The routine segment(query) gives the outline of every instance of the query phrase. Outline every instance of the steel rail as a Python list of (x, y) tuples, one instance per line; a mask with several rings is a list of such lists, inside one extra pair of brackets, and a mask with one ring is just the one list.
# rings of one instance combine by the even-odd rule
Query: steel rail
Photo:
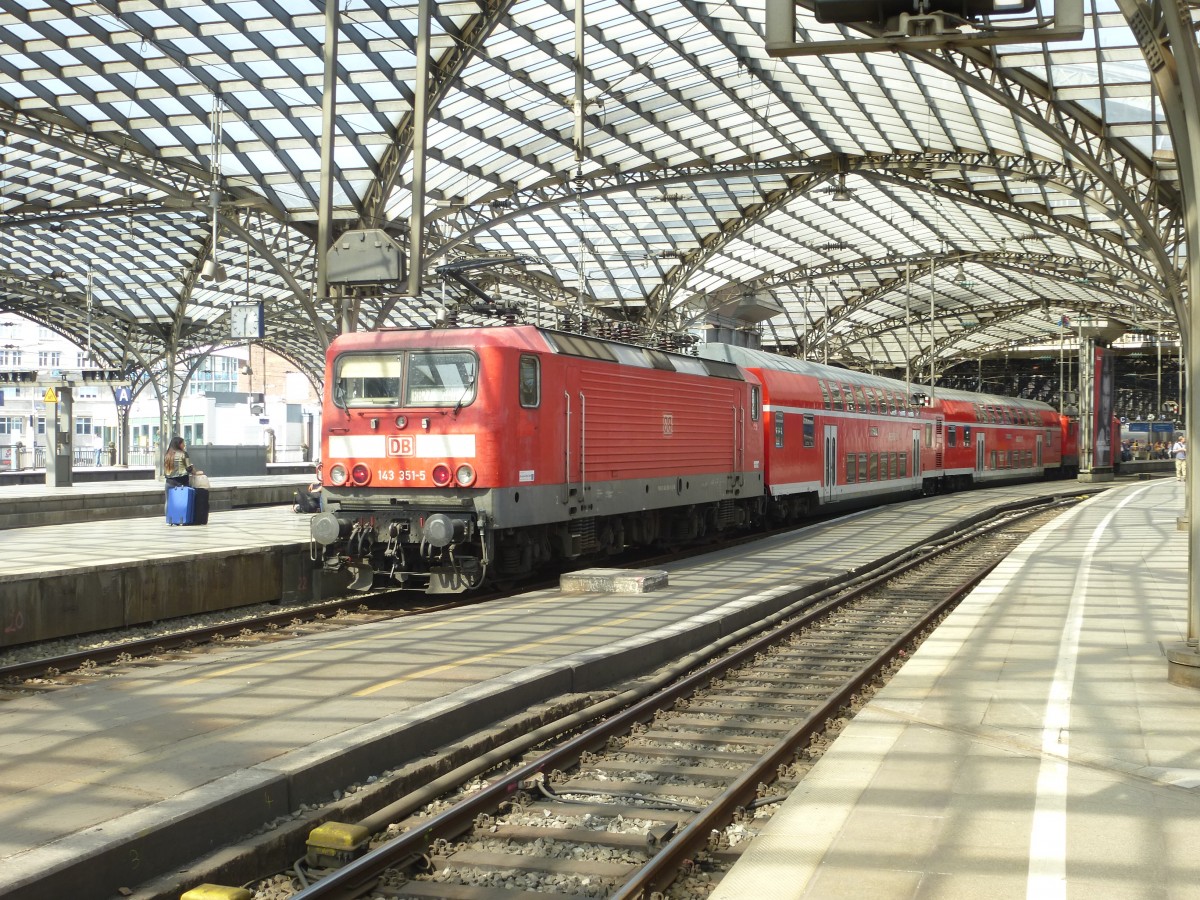
[[(546, 773), (574, 764), (583, 753), (604, 745), (610, 738), (624, 732), (724, 672), (739, 665), (838, 607), (970, 540), (1058, 506), (1075, 502), (1077, 498), (1043, 498), (1034, 505), (1022, 501), (1020, 510), (1007, 505), (994, 511), (994, 519), (959, 535), (934, 542), (937, 546), (925, 553), (915, 549), (907, 559), (889, 558), (867, 573), (859, 573), (847, 583), (835, 584), (815, 591), (810, 587), (795, 591), (789, 606), (773, 615), (757, 629), (764, 632), (726, 654), (606, 718), (603, 722), (505, 775), (459, 803), (327, 875), (293, 895), (298, 900), (351, 897), (363, 891), (385, 868), (406, 866), (428, 857), (429, 848), (436, 840), (463, 833), (480, 814), (488, 814)], [(665, 855), (676, 864), (696, 849), (696, 841), (706, 841), (712, 822), (747, 802), (744, 791), (755, 791), (763, 773), (776, 767), (787, 751), (776, 748), (754, 775), (744, 775), (713, 804), (720, 810), (704, 814), (709, 824), (685, 827), (634, 878), (631, 898), (662, 878), (662, 870), (649, 864)], [(991, 570), (999, 561), (983, 566), (870, 663), (864, 671), (841, 687), (826, 707), (836, 710), (945, 609)], [(831, 714), (825, 711), (812, 714), (787, 736), (791, 747), (815, 731)], [(717, 652), (750, 631), (753, 626), (727, 638)], [(516, 740), (504, 748), (510, 757), (521, 753)], [(539, 729), (538, 743), (552, 726)]]

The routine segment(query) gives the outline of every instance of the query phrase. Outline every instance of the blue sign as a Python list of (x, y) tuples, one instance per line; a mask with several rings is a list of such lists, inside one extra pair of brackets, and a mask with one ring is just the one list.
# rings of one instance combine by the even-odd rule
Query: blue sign
[(115, 389), (114, 392), (115, 402), (118, 407), (127, 408), (132, 404), (132, 393), (131, 388), (123, 386)]

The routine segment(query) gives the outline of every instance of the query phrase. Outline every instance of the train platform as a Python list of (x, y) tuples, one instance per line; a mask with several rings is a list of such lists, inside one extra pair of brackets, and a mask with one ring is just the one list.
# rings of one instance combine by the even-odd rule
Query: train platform
[[(1013, 508), (1040, 496), (1104, 490), (1097, 486), (1044, 483), (987, 489), (876, 508), (665, 567), (671, 583), (653, 593), (630, 595), (542, 590), (496, 601), (323, 634), (300, 635), (280, 644), (221, 648), (37, 696), (16, 696), (0, 705), (0, 748), (8, 761), (0, 780), (0, 897), (106, 899), (122, 888), (186, 868), (199, 881), (242, 882), (227, 868), (215, 879), (197, 859), (241, 835), (331, 800), (348, 782), (363, 782), (459, 740), (507, 716), (523, 713), (550, 697), (605, 690), (718, 639), (787, 604), (793, 590), (836, 582), (847, 573), (957, 530), (999, 508)], [(154, 540), (167, 542), (184, 529), (158, 530)], [(261, 516), (287, 515), (278, 510), (261, 510)]]
[(1195, 852), (1200, 799), (1200, 694), (1169, 683), (1164, 648), (1187, 638), (1187, 533), (1176, 528), (1185, 503), (1184, 486), (1171, 479), (1121, 486), (1087, 501), (1034, 534), (980, 584), (848, 725), (711, 895), (713, 900), (869, 898), (880, 900), (1102, 897), (1200, 899), (1200, 869)]
[(165, 522), (163, 483), (114, 485), (95, 483), (62, 488), (39, 486), (10, 487), (3, 490), (3, 510), (50, 504), (74, 505), (83, 512), (125, 499), (131, 508), (148, 508), (153, 514), (117, 520), (97, 515), (78, 522), (0, 529), (0, 647), (87, 633), (257, 603), (312, 599), (326, 588), (309, 559), (309, 516), (292, 512), (295, 491), (309, 483), (302, 475), (213, 479), (210, 520), (206, 526), (172, 527)]
[[(145, 472), (145, 477), (135, 480), (103, 480), (80, 482), (64, 487), (50, 487), (43, 482), (0, 485), (0, 530), (151, 516), (161, 513), (163, 505), (164, 482), (154, 479), (154, 470), (132, 470)], [(257, 476), (215, 477), (211, 479), (210, 506), (213, 511), (293, 503), (295, 492), (313, 481), (310, 471), (305, 473), (274, 474)], [(127, 472), (131, 470), (110, 470), (116, 472)]]

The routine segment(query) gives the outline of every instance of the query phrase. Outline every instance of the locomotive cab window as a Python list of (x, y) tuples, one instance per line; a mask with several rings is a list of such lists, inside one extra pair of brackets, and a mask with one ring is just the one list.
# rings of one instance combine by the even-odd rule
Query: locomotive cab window
[(751, 385), (751, 417), (752, 421), (759, 421), (762, 410), (762, 402), (761, 387), (757, 385)]
[(521, 355), (519, 366), (519, 399), (521, 407), (532, 408), (540, 405), (540, 369), (538, 357), (527, 355)]
[(375, 353), (346, 354), (335, 361), (333, 380), (333, 396), (335, 403), (345, 408), (413, 406), (461, 406), (469, 404), (474, 398), (477, 370), (477, 358), (470, 351), (412, 351), (401, 353)]
[(466, 406), (474, 399), (478, 361), (473, 353), (466, 351), (439, 351), (413, 351), (408, 354), (406, 405), (415, 406)]
[(333, 394), (334, 400), (339, 406), (350, 407), (394, 406), (400, 401), (403, 369), (403, 356), (394, 353), (384, 354), (358, 354), (339, 357), (335, 364)]

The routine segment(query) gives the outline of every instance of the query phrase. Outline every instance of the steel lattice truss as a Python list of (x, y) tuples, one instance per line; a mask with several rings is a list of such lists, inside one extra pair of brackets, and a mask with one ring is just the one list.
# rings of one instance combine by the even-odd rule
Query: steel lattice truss
[[(0, 309), (32, 318), (90, 348), (97, 363), (155, 374), (230, 342), (229, 307), (249, 299), (267, 304), (266, 344), (318, 379), (324, 347), (341, 326), (432, 325), (447, 314), (488, 315), (435, 272), (455, 260), (520, 257), (523, 262), (481, 270), (476, 284), (501, 306), (548, 324), (583, 313), (665, 330), (695, 329), (750, 297), (780, 308), (759, 325), (766, 346), (859, 366), (899, 369), (1059, 339), (1062, 316), (1096, 312), (1138, 327), (1172, 328), (1185, 315), (1183, 213), (1169, 138), (1145, 59), (1159, 48), (1155, 10), (1127, 2), (1140, 42), (1115, 0), (1085, 0), (1085, 39), (1068, 45), (772, 59), (764, 53), (762, 1), (587, 0), (583, 98), (575, 97), (574, 5), (556, 0), (470, 0), (434, 4), (429, 84), (415, 84), (417, 1), (345, 0), (338, 35), (333, 231), (381, 227), (406, 244), (413, 197), (414, 98), (423, 89), (431, 111), (426, 144), (425, 279), (415, 298), (397, 284), (359, 286), (331, 299), (315, 296), (325, 14), (324, 3), (11, 0), (0, 14)], [(801, 36), (824, 41), (853, 33), (800, 11)], [(219, 283), (199, 277), (212, 256), (228, 273)], [(586, 122), (582, 149), (572, 135), (578, 101)]]

